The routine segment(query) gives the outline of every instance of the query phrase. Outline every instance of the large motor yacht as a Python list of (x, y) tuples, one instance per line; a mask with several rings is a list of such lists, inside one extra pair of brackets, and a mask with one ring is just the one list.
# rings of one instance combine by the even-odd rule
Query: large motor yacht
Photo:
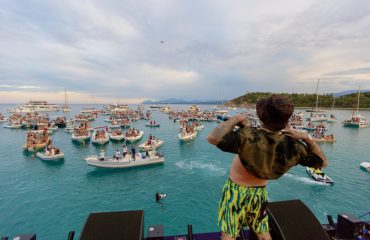
[(50, 112), (59, 111), (59, 105), (55, 104), (50, 104), (46, 102), (48, 101), (29, 101), (27, 104), (16, 107), (12, 109), (9, 109), (8, 112), (14, 113), (18, 113), (37, 112)]

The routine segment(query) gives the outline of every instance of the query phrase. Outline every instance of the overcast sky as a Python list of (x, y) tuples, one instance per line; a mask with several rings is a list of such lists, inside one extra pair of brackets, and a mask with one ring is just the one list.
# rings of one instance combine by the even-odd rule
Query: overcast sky
[(357, 88), (370, 89), (370, 0), (278, 0), (241, 1), (193, 0), (147, 0), (143, 1), (105, 0), (94, 1), (90, 0), (0, 0), (0, 103), (23, 102), (30, 100), (46, 100), (50, 102), (63, 102), (65, 87), (71, 103), (133, 103), (148, 99), (163, 99), (172, 97), (184, 99), (232, 99), (250, 91), (289, 92), (315, 92), (317, 79), (320, 79), (320, 93), (335, 92)]

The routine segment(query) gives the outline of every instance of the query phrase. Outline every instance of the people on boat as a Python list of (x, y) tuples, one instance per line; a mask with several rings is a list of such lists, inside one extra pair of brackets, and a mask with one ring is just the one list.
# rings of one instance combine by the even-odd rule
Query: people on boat
[(122, 149), (123, 158), (125, 158), (127, 154), (128, 150), (126, 145), (123, 145), (122, 147), (123, 151)]
[(140, 133), (141, 132), (137, 129), (134, 128), (130, 129), (126, 132), (126, 137), (137, 137)]
[(105, 159), (105, 153), (103, 149), (102, 148), (100, 152), (99, 159), (100, 161), (104, 161)]
[(131, 146), (131, 155), (133, 160), (135, 160), (136, 154), (136, 150), (134, 146)]
[(119, 160), (120, 156), (120, 152), (118, 148), (115, 153), (115, 156), (113, 156), (117, 159), (115, 160)]

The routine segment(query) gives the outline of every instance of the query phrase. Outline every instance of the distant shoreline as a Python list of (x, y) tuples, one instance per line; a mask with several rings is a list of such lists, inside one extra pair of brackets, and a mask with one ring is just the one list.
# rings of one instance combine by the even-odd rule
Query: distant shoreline
[[(146, 103), (126, 104), (129, 105), (148, 105), (146, 106), (153, 105), (158, 105), (162, 106), (169, 105), (218, 105), (216, 104), (211, 103), (207, 103), (201, 102), (203, 103), (170, 103), (152, 104)], [(251, 106), (240, 106), (228, 104), (225, 104), (224, 107), (228, 107), (245, 108), (255, 108), (255, 105)], [(84, 105), (89, 106), (89, 105), (93, 106), (100, 105), (110, 105), (108, 104), (100, 104), (82, 103), (78, 103), (74, 104), (68, 104), (72, 106), (75, 105)], [(309, 107), (303, 107), (295, 106), (295, 109), (304, 109), (311, 110), (315, 108)], [(333, 110), (355, 110), (352, 108), (335, 108), (334, 106)], [(21, 105), (18, 103), (0, 103), (0, 105)], [(359, 111), (370, 111), (370, 108), (359, 108)], [(332, 110), (332, 108), (319, 108), (326, 111), (328, 111)], [(61, 104), (55, 103), (61, 106), (65, 104)]]

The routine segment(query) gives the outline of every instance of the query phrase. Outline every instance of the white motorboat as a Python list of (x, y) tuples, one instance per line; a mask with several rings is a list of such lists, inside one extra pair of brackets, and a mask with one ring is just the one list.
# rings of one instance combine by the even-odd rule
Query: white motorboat
[(73, 122), (75, 121), (70, 121), (66, 123), (66, 128), (65, 126), (64, 131), (68, 133), (72, 133), (76, 127), (75, 123)]
[(169, 113), (171, 110), (172, 109), (168, 106), (164, 106), (166, 107), (162, 107), (160, 111), (164, 113)]
[(199, 106), (195, 105), (193, 105), (186, 111), (191, 112), (192, 112), (196, 113), (200, 111), (200, 110)]
[(4, 126), (4, 128), (17, 129), (21, 128), (23, 125), (19, 123), (11, 123), (9, 124)]
[(332, 184), (335, 182), (323, 172), (319, 169), (312, 168), (310, 167), (306, 167), (306, 172), (316, 181), (321, 182), (327, 184)]
[(149, 142), (149, 140), (139, 145), (139, 148), (145, 151), (147, 151), (154, 150), (158, 148), (162, 145), (163, 145), (164, 141), (163, 140), (155, 139), (154, 140), (150, 140)]
[(315, 113), (317, 114), (312, 114), (311, 116), (307, 118), (307, 121), (314, 122), (326, 122), (328, 119), (326, 115), (327, 114), (321, 113)]
[(214, 111), (214, 114), (218, 115), (222, 115), (228, 113), (229, 111), (225, 109), (221, 109), (223, 108), (219, 109), (218, 109)]
[(192, 133), (180, 132), (178, 135), (179, 139), (182, 141), (189, 141), (193, 139), (197, 136), (197, 131), (195, 131)]
[(93, 132), (92, 135), (92, 143), (97, 144), (105, 144), (109, 142), (109, 134), (107, 128), (108, 127), (96, 127)]
[(0, 114), (0, 123), (7, 121), (9, 120), (6, 118), (5, 117), (1, 112)]
[(125, 137), (125, 136), (120, 129), (116, 129), (118, 130), (114, 130), (113, 132), (109, 133), (109, 138), (114, 141), (120, 141), (126, 138)]
[(360, 164), (361, 168), (362, 168), (367, 171), (370, 172), (370, 162), (361, 162)]
[(126, 141), (135, 142), (139, 140), (143, 137), (144, 132), (142, 131), (138, 131), (140, 132), (136, 135), (125, 136), (125, 139)]
[(90, 131), (86, 129), (74, 129), (74, 131), (71, 137), (72, 140), (78, 142), (84, 142), (90, 139), (91, 135)]
[(36, 156), (40, 158), (41, 160), (48, 161), (54, 161), (64, 158), (64, 154), (65, 153), (61, 152), (57, 154), (47, 154), (44, 152), (40, 152), (36, 153)]
[(148, 165), (155, 164), (163, 163), (165, 160), (164, 156), (161, 154), (159, 154), (154, 151), (150, 151), (146, 157), (144, 154), (144, 156), (139, 153), (136, 154), (135, 159), (133, 159), (131, 155), (127, 154), (125, 158), (118, 158), (118, 159), (114, 157), (101, 159), (97, 156), (89, 156), (84, 159), (88, 165), (101, 168), (126, 168), (142, 166)]

